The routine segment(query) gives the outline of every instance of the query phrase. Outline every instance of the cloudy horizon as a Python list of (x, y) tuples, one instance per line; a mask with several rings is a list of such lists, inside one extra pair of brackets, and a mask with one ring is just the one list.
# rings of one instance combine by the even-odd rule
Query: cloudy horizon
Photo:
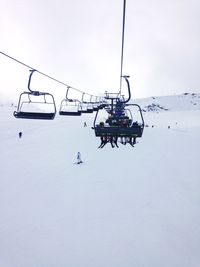
[[(123, 0), (96, 1), (88, 0), (83, 2), (79, 0), (72, 1), (26, 1), (2, 0), (1, 5), (2, 14), (0, 19), (1, 29), (1, 47), (0, 51), (18, 59), (61, 81), (90, 94), (98, 94), (107, 91), (115, 91), (119, 90), (120, 70), (122, 15)], [(199, 37), (200, 3), (196, 0), (176, 0), (133, 1), (127, 0), (123, 74), (129, 74), (133, 97), (139, 98), (157, 95), (164, 95), (177, 94), (185, 92), (199, 92), (200, 77), (198, 73), (200, 61), (199, 47), (200, 43)], [(14, 62), (0, 54), (0, 68), (1, 72), (0, 93), (8, 95), (16, 95), (27, 88), (27, 81), (29, 73), (28, 69)], [(65, 88), (46, 79), (37, 76), (35, 80), (36, 87), (45, 86), (55, 89), (56, 94), (64, 94)]]

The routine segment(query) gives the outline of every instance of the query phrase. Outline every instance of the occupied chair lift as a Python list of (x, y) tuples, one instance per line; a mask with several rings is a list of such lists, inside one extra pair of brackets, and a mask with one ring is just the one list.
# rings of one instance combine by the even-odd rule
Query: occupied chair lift
[[(107, 124), (103, 122), (98, 124), (96, 123), (98, 114), (98, 110), (97, 112), (94, 121), (94, 125), (95, 135), (98, 137), (114, 138), (123, 137), (133, 138), (142, 137), (144, 126), (144, 121), (141, 108), (139, 105), (135, 104), (127, 104), (129, 101), (131, 97), (129, 81), (127, 76), (123, 76), (125, 79), (127, 83), (128, 88), (129, 96), (127, 100), (121, 100), (117, 98), (116, 99), (108, 96), (107, 99), (112, 101), (111, 102), (110, 107), (108, 112), (109, 114), (109, 118), (113, 118), (113, 120), (109, 123)], [(131, 114), (130, 118), (125, 115), (126, 111), (127, 111), (126, 106), (135, 106), (137, 107), (140, 114), (141, 119), (141, 123), (139, 125), (137, 122), (133, 122), (133, 118), (131, 113), (129, 109), (129, 113)], [(121, 124), (125, 119), (128, 123), (126, 126)], [(109, 120), (105, 121), (109, 122)]]
[(49, 120), (53, 120), (56, 114), (56, 106), (54, 98), (52, 94), (45, 92), (34, 91), (30, 89), (30, 85), (32, 76), (33, 74), (36, 70), (30, 70), (30, 73), (28, 83), (28, 87), (29, 91), (21, 93), (19, 99), (17, 109), (17, 111), (14, 111), (13, 115), (17, 118), (26, 119), (34, 119)]
[(81, 114), (81, 108), (80, 101), (76, 99), (70, 99), (68, 98), (68, 94), (70, 87), (68, 87), (67, 90), (66, 94), (66, 98), (62, 100), (60, 106), (59, 115), (70, 116), (80, 116)]

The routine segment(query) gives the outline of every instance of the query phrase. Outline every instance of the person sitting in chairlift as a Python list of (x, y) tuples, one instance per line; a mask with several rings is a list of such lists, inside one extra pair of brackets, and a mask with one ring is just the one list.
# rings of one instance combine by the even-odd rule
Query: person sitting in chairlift
[(139, 124), (136, 120), (134, 123), (133, 121), (132, 127), (138, 127), (139, 125)]
[(103, 148), (110, 140), (111, 139), (107, 136), (101, 136), (100, 138), (101, 142), (98, 148)]
[(117, 136), (113, 136), (110, 138), (110, 142), (113, 149), (116, 145), (117, 148), (118, 146), (117, 142), (118, 138)]
[(132, 146), (133, 146), (133, 148), (136, 143), (136, 137), (129, 137), (129, 139), (128, 143)]
[(101, 139), (101, 143), (99, 147), (97, 148), (103, 148), (109, 141), (113, 149), (116, 145), (117, 148), (118, 146), (117, 142), (118, 138), (117, 136), (112, 137), (114, 136), (111, 137), (107, 136), (101, 136), (100, 139)]
[(133, 148), (136, 143), (136, 137), (121, 137), (121, 142), (124, 146), (125, 145), (128, 143), (132, 146), (133, 146)]

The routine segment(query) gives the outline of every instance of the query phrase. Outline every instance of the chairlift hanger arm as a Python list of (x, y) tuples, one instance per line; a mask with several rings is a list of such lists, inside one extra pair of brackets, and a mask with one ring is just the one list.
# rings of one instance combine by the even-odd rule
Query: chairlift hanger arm
[(123, 76), (122, 76), (125, 80), (127, 84), (128, 90), (128, 99), (122, 102), (124, 103), (128, 103), (131, 98), (131, 93), (129, 79), (128, 81), (129, 76), (125, 75)]
[(43, 92), (32, 90), (30, 87), (32, 76), (35, 71), (37, 72), (37, 70), (33, 69), (31, 69), (30, 72), (28, 83), (28, 90), (29, 90), (31, 95), (38, 96), (42, 96), (43, 94), (45, 100), (45, 96), (48, 95), (52, 96), (53, 97), (50, 93), (46, 92)]
[(97, 110), (93, 124), (93, 125), (94, 130), (96, 126), (96, 122), (99, 110)]
[(117, 99), (121, 101), (119, 102), (126, 104), (124, 103), (128, 103), (130, 101), (131, 97), (131, 93), (129, 80), (127, 79), (131, 76), (123, 75), (122, 78), (124, 78), (127, 84), (128, 92), (128, 98), (125, 100), (120, 100), (120, 95), (121, 96), (122, 96), (123, 99), (125, 97), (121, 95), (121, 91), (120, 94), (119, 92)]
[(75, 100), (68, 98), (69, 89), (72, 87), (68, 86), (67, 85), (66, 97), (66, 101), (73, 102)]
[(34, 91), (30, 89), (31, 79), (33, 74), (36, 70), (35, 69), (31, 69), (30, 72), (28, 83), (28, 88), (30, 92), (34, 94), (34, 93), (39, 95), (39, 92)]
[[(90, 103), (93, 96), (93, 95), (83, 92), (82, 95), (82, 103)], [(85, 101), (84, 98), (85, 95), (91, 96), (90, 99), (90, 101)]]

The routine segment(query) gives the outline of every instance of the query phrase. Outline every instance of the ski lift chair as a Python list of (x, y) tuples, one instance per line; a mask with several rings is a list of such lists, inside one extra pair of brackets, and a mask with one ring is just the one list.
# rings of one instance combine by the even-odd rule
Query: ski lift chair
[(104, 109), (107, 105), (107, 103), (104, 98), (101, 98), (99, 102), (98, 109), (100, 110)]
[(98, 98), (96, 95), (96, 100), (93, 102), (92, 103), (93, 111), (98, 111)]
[(30, 70), (28, 85), (29, 92), (25, 92), (21, 93), (19, 99), (17, 109), (13, 114), (16, 118), (26, 119), (53, 120), (56, 114), (56, 106), (54, 98), (52, 94), (45, 92), (34, 91), (30, 89), (31, 78), (35, 70)]
[(69, 100), (63, 99), (65, 100), (62, 100), (60, 108), (59, 115), (70, 116), (81, 116), (81, 112), (80, 103), (79, 101), (74, 99), (75, 100)]
[(59, 115), (66, 116), (81, 116), (81, 110), (80, 101), (76, 99), (69, 99), (68, 96), (68, 92), (70, 88), (69, 86), (66, 93), (66, 98), (62, 100), (60, 106)]
[(84, 94), (86, 93), (83, 93), (82, 96), (81, 109), (81, 113), (85, 114), (89, 113), (93, 113), (94, 109), (93, 111), (93, 106), (91, 102), (84, 101)]
[(92, 113), (94, 112), (92, 111), (94, 111), (92, 106), (90, 106), (92, 105), (86, 102), (83, 103), (82, 101), (81, 106), (81, 113), (85, 114)]
[(98, 97), (96, 95), (96, 99), (94, 102), (92, 99), (93, 96), (91, 94), (90, 104), (89, 102), (88, 109), (92, 109), (92, 111), (97, 111), (99, 109), (98, 106), (98, 99), (97, 101)]
[[(122, 116), (122, 117), (115, 120), (117, 122), (113, 123), (111, 122), (107, 124), (105, 123), (96, 124), (97, 117), (98, 115), (98, 111), (95, 117), (94, 123), (95, 135), (98, 137), (108, 136), (109, 137), (135, 137), (142, 137), (144, 126), (144, 121), (141, 108), (139, 105), (135, 104), (129, 104), (129, 105), (138, 107), (141, 119), (141, 123), (138, 123), (133, 121), (133, 117), (131, 112), (129, 109), (130, 116)], [(121, 122), (122, 120), (126, 120), (128, 124), (124, 125)], [(111, 119), (109, 118), (106, 120), (108, 121)]]
[[(120, 100), (119, 96), (116, 98), (110, 95), (106, 94), (106, 99), (111, 100), (111, 105), (107, 104), (106, 108), (105, 108), (109, 115), (108, 119), (104, 122), (97, 123), (98, 111), (97, 112), (94, 121), (93, 128), (97, 137), (104, 138), (108, 138), (112, 139), (113, 138), (117, 139), (118, 137), (125, 138), (129, 138), (129, 139), (133, 138), (134, 140), (138, 137), (142, 137), (144, 126), (144, 121), (142, 113), (142, 111), (139, 105), (135, 104), (128, 104), (129, 101), (131, 96), (129, 83), (128, 81), (128, 77), (124, 76), (128, 86), (128, 97), (125, 101), (125, 99)], [(138, 123), (133, 121), (133, 117), (131, 111), (128, 107), (130, 107), (131, 106), (136, 106), (138, 109), (141, 122), (142, 123)]]

